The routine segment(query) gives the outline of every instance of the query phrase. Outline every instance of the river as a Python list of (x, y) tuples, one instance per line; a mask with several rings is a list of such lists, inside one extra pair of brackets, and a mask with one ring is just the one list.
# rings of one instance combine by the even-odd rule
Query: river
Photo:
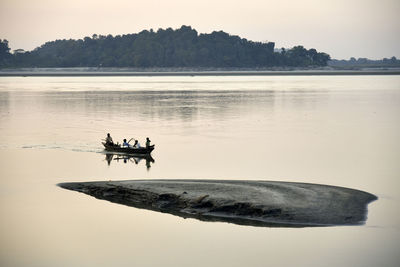
[[(107, 77), (0, 77), (0, 266), (398, 266), (400, 241), (400, 141), (400, 76), (367, 76), (217, 76)], [(365, 225), (309, 228), (274, 228), (243, 226), (227, 223), (205, 222), (119, 205), (57, 187), (60, 182), (123, 180), (130, 179), (227, 179), (284, 181), (326, 184), (363, 190), (376, 195), (379, 199), (369, 205), (368, 219)], [(115, 156), (110, 160), (104, 152), (100, 143), (109, 131), (115, 142), (135, 137), (143, 146), (148, 136), (155, 145), (151, 161)]]

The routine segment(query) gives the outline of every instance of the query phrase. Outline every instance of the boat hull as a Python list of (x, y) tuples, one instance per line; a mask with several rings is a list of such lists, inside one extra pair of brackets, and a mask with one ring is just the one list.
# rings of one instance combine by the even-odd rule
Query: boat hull
[(148, 147), (133, 148), (131, 147), (122, 147), (118, 145), (110, 145), (103, 142), (104, 143), (102, 143), (105, 148), (106, 151), (122, 153), (128, 154), (145, 155), (150, 154), (154, 149), (154, 145), (152, 145)]

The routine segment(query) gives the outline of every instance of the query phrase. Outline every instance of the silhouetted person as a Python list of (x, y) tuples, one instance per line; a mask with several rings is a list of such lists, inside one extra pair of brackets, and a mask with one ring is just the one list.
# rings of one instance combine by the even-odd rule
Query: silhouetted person
[(150, 146), (151, 141), (147, 136), (146, 138), (146, 148), (149, 148)]
[(110, 133), (107, 133), (107, 136), (105, 140), (106, 144), (111, 145), (115, 144), (114, 143), (112, 137), (111, 138)]

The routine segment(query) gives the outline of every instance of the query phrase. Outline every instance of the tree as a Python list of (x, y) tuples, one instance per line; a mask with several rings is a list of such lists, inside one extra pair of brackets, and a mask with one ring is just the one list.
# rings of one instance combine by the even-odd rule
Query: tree
[(0, 38), (0, 67), (2, 67), (6, 66), (10, 63), (11, 55), (9, 51), (10, 51), (10, 49), (8, 45), (8, 41), (6, 39), (2, 40)]
[(255, 42), (220, 31), (215, 31), (209, 34), (200, 34), (192, 27), (183, 25), (178, 29), (174, 30), (170, 28), (154, 30), (144, 30), (136, 34), (130, 34), (119, 36), (93, 34), (92, 37), (86, 37), (78, 40), (66, 39), (47, 42), (32, 51), (12, 56), (14, 67), (95, 67), (99, 66), (110, 67), (225, 67), (229, 68), (285, 66), (296, 66), (300, 67), (311, 66), (325, 66), (330, 55), (320, 53), (315, 49), (306, 50), (303, 46), (296, 46), (287, 51), (283, 49), (281, 53), (274, 52), (275, 42)]

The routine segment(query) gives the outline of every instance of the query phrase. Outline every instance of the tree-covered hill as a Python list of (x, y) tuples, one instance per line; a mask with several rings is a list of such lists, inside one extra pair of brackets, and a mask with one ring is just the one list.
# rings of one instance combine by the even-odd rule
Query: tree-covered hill
[(283, 49), (279, 52), (274, 52), (274, 42), (261, 43), (251, 41), (219, 31), (215, 31), (209, 34), (199, 34), (189, 26), (183, 26), (179, 29), (159, 29), (158, 31), (146, 30), (136, 34), (132, 34), (112, 36), (95, 35), (77, 40), (59, 40), (48, 42), (32, 51), (25, 52), (17, 51), (13, 54), (9, 54), (8, 41), (0, 41), (0, 67), (137, 67), (141, 68), (154, 67), (242, 67), (248, 68), (257, 67), (290, 66), (296, 67), (325, 66), (330, 58), (329, 54), (317, 52), (314, 48), (308, 50), (301, 46), (297, 46), (287, 50)]

